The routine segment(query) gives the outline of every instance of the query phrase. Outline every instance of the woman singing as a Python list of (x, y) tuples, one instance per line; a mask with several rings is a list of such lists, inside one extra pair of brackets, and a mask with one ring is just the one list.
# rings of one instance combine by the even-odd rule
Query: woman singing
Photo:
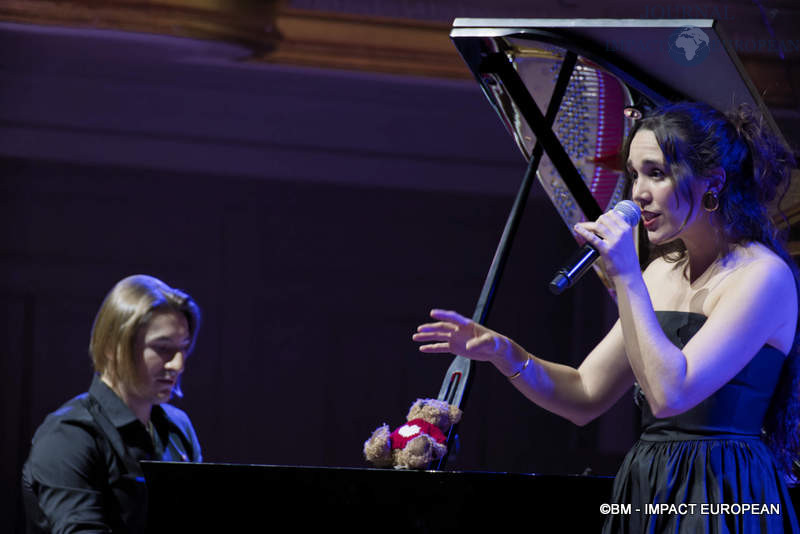
[[(632, 505), (632, 515), (608, 515), (604, 529), (605, 533), (650, 532), (800, 532), (784, 482), (796, 447), (798, 416), (797, 370), (798, 292), (797, 269), (778, 239), (766, 206), (788, 182), (793, 158), (745, 107), (727, 116), (703, 104), (681, 103), (659, 108), (636, 123), (622, 152), (632, 187), (632, 198), (642, 209), (642, 226), (653, 248), (649, 265), (642, 273), (634, 246), (633, 229), (613, 210), (593, 222), (579, 223), (574, 229), (600, 252), (617, 294), (619, 320), (577, 369), (537, 358), (511, 340), (452, 311), (432, 310), (434, 322), (420, 326), (413, 338), (426, 353), (448, 352), (495, 365), (525, 396), (538, 405), (582, 426), (606, 411), (632, 386), (642, 413), (642, 434), (624, 460), (615, 479), (612, 502)], [(646, 504), (695, 504), (687, 514), (646, 514)], [(716, 506), (723, 504), (773, 505), (765, 514)]]

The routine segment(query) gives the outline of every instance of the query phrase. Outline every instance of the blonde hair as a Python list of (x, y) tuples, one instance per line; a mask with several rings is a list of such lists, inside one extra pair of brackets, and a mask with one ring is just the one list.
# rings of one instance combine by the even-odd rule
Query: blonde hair
[(138, 383), (137, 363), (135, 359), (134, 348), (138, 332), (148, 324), (154, 313), (162, 311), (173, 311), (181, 314), (186, 318), (191, 339), (187, 355), (193, 349), (200, 323), (200, 309), (191, 297), (183, 291), (173, 288), (156, 278), (146, 275), (132, 275), (118, 282), (106, 296), (95, 318), (90, 338), (89, 351), (96, 372), (102, 375), (106, 373), (113, 382), (137, 389)]

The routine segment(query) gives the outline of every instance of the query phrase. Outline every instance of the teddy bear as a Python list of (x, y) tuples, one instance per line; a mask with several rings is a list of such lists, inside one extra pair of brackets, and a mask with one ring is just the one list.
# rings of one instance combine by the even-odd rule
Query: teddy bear
[(426, 469), (432, 461), (439, 459), (446, 453), (446, 432), (460, 420), (462, 413), (460, 409), (443, 401), (432, 399), (417, 399), (411, 407), (407, 416), (407, 422), (390, 433), (389, 426), (385, 424), (375, 430), (372, 435), (364, 444), (364, 457), (376, 467), (393, 467), (397, 469)]

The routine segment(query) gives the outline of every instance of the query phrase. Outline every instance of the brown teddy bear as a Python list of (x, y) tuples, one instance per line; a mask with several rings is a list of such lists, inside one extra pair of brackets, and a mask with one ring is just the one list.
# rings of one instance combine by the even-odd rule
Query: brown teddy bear
[(366, 459), (377, 467), (393, 467), (397, 469), (426, 469), (432, 461), (442, 458), (446, 451), (446, 432), (460, 420), (462, 413), (460, 409), (445, 402), (434, 399), (418, 399), (412, 406), (407, 416), (407, 423), (390, 433), (389, 426), (385, 424), (374, 431), (372, 435), (364, 444), (364, 454)]

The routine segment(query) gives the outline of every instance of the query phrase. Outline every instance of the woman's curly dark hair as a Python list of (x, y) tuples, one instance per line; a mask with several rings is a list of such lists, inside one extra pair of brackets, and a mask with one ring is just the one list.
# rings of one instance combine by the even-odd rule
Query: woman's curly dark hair
[[(778, 205), (789, 188), (791, 170), (796, 163), (792, 153), (748, 106), (743, 105), (727, 114), (701, 103), (680, 102), (656, 108), (633, 126), (623, 150), (623, 162), (627, 162), (631, 141), (638, 130), (648, 130), (653, 132), (662, 151), (670, 179), (675, 183), (678, 200), (692, 202), (689, 190), (693, 176), (709, 176), (713, 170), (723, 168), (726, 176), (725, 184), (719, 193), (719, 207), (716, 212), (722, 232), (728, 242), (742, 244), (750, 242), (762, 243), (783, 259), (792, 270), (800, 303), (800, 272), (784, 246), (782, 237), (769, 214), (769, 205), (780, 195)], [(800, 330), (796, 329), (794, 345), (785, 359), (779, 382), (764, 422), (765, 439), (785, 475), (791, 474), (791, 465), (798, 451), (798, 425), (800, 421)], [(651, 249), (650, 257), (664, 257), (669, 261), (677, 261), (686, 256), (683, 242), (677, 241)], [(697, 208), (692, 204), (689, 215)]]

